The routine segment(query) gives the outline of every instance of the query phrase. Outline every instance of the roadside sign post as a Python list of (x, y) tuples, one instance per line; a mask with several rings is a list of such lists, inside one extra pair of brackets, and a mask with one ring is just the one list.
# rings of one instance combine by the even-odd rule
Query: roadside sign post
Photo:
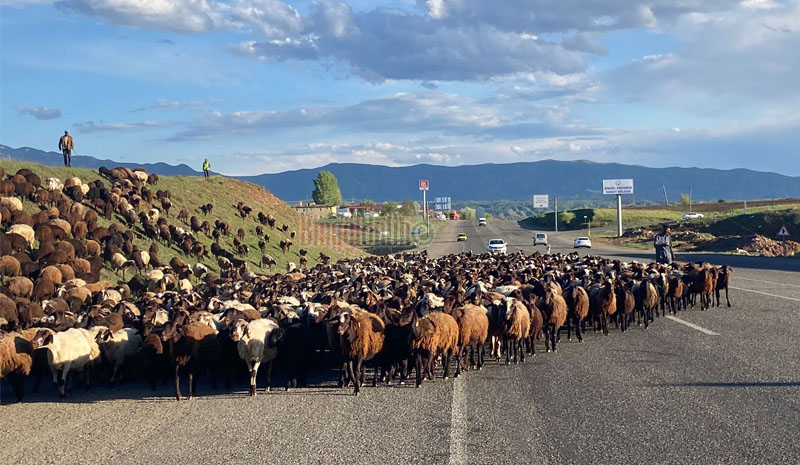
[(419, 180), (419, 188), (423, 193), (423, 213), (424, 219), (426, 223), (426, 237), (430, 236), (428, 216), (428, 210), (426, 200), (426, 193), (429, 188), (429, 180)]
[(781, 239), (783, 252), (784, 256), (788, 255), (787, 254), (786, 243), (786, 238), (790, 235), (785, 225), (782, 225), (781, 229), (779, 230), (777, 234)]
[(557, 198), (554, 198), (554, 231), (558, 233), (558, 215)]
[(633, 179), (603, 179), (603, 195), (617, 195), (617, 237), (621, 237), (623, 232), (622, 221), (622, 194), (634, 194)]

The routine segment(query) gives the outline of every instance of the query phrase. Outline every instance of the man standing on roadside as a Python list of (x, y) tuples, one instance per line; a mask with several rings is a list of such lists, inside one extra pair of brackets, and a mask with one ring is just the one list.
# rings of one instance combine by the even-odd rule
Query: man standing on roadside
[(204, 177), (207, 178), (209, 178), (210, 163), (207, 158), (205, 158), (202, 167), (204, 173)]
[(664, 225), (663, 231), (654, 237), (654, 243), (656, 254), (656, 259), (657, 263), (667, 264), (671, 264), (674, 259), (674, 255), (672, 247), (671, 229), (669, 225)]
[(60, 138), (58, 146), (62, 152), (64, 159), (64, 165), (71, 168), (71, 153), (74, 147), (73, 139), (69, 134), (69, 132), (65, 130), (64, 135)]

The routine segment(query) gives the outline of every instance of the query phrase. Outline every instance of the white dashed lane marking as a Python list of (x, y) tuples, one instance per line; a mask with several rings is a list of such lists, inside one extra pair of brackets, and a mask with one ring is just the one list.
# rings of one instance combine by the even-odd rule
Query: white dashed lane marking
[(708, 335), (715, 336), (719, 335), (719, 334), (711, 330), (702, 327), (671, 315), (667, 315), (666, 318), (684, 325), (701, 332)]

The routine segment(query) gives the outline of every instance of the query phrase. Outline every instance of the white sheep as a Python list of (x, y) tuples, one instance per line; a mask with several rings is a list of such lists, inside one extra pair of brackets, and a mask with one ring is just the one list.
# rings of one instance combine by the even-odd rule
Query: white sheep
[(160, 216), (160, 211), (156, 208), (151, 208), (148, 212), (147, 216), (151, 223), (156, 223), (158, 220)]
[(87, 368), (99, 360), (100, 350), (95, 340), (97, 333), (105, 327), (96, 327), (88, 330), (81, 328), (71, 328), (65, 331), (57, 333), (47, 328), (42, 328), (37, 331), (33, 340), (34, 348), (42, 347), (47, 349), (48, 362), (53, 376), (53, 382), (58, 386), (61, 397), (66, 397), (67, 381), (70, 372), (84, 372), (88, 384), (90, 377)]
[(283, 331), (273, 319), (259, 319), (248, 322), (240, 318), (235, 322), (231, 336), (232, 340), (237, 341), (237, 348), (240, 358), (246, 362), (250, 373), (250, 396), (256, 396), (256, 379), (259, 367), (263, 363), (267, 363), (267, 384), (265, 388), (265, 392), (269, 391), (273, 361), (277, 356), (277, 345), (283, 336)]
[(142, 337), (138, 334), (136, 329), (130, 328), (124, 328), (112, 333), (109, 329), (101, 330), (98, 334), (98, 341), (102, 356), (103, 361), (111, 368), (111, 374), (108, 382), (113, 386), (120, 368), (128, 361), (134, 360), (137, 356), (143, 341)]
[(84, 195), (88, 194), (88, 193), (90, 189), (89, 185), (85, 184), (83, 184), (79, 186), (81, 190)]
[(193, 288), (192, 284), (190, 280), (185, 278), (180, 280), (179, 280), (178, 284), (181, 291), (191, 291)]
[(146, 172), (139, 170), (135, 170), (137, 171), (133, 171), (134, 175), (138, 178), (138, 180), (142, 182), (146, 182), (148, 178), (148, 174)]
[(29, 246), (32, 246), (35, 240), (35, 233), (32, 227), (26, 224), (13, 224), (7, 231), (7, 233), (13, 233), (17, 234), (21, 236), (25, 239)]
[(67, 187), (71, 187), (75, 186), (79, 187), (83, 185), (83, 184), (80, 178), (76, 177), (71, 177), (65, 179), (63, 184), (65, 188)]
[(207, 267), (201, 263), (197, 263), (192, 266), (193, 275), (198, 277), (198, 278), (202, 276), (207, 273), (209, 271)]
[(57, 178), (51, 177), (45, 179), (43, 185), (44, 188), (49, 191), (62, 191), (64, 187), (63, 182)]
[(23, 209), (22, 202), (21, 200), (15, 197), (0, 197), (0, 207), (6, 207), (10, 212), (19, 211)]

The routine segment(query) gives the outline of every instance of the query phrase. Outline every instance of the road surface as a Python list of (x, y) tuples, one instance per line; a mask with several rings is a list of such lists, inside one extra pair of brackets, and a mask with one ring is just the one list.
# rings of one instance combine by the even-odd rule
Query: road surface
[[(88, 394), (80, 392), (61, 403), (52, 389), (29, 397), (27, 403), (0, 406), (0, 458), (8, 464), (43, 463), (302, 463), (339, 464), (404, 463), (449, 464), (580, 463), (800, 463), (800, 352), (796, 338), (800, 327), (800, 273), (769, 268), (793, 269), (793, 262), (740, 261), (733, 274), (732, 308), (682, 312), (677, 320), (660, 318), (647, 330), (636, 327), (624, 335), (615, 330), (607, 337), (590, 333), (583, 344), (563, 339), (557, 354), (540, 354), (521, 365), (508, 367), (492, 362), (482, 372), (470, 372), (457, 380), (426, 382), (420, 390), (408, 386), (367, 388), (355, 399), (348, 390), (334, 388), (329, 372), (315, 380), (315, 387), (287, 392), (280, 390), (248, 399), (245, 388), (212, 392), (206, 381), (199, 382), (200, 399), (176, 403), (168, 386), (151, 393), (142, 383), (113, 389), (101, 387)], [(511, 222), (491, 222), (480, 229), (471, 221), (449, 222), (428, 249), (435, 255), (471, 250), (481, 252), (490, 238), (499, 237), (509, 241), (509, 251), (531, 250), (532, 233)], [(646, 261), (648, 254), (598, 245), (591, 253), (615, 254)], [(569, 251), (575, 233), (549, 234), (554, 251)], [(467, 232), (469, 241), (459, 243), (454, 240), (458, 232)], [(739, 258), (719, 256), (717, 262)]]

